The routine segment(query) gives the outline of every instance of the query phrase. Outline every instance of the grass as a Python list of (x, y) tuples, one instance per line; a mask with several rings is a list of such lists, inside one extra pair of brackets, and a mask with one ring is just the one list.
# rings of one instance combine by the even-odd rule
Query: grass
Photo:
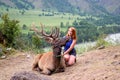
[(76, 45), (75, 47), (77, 54), (81, 54), (90, 50), (92, 50), (92, 48), (97, 44), (94, 42), (86, 42), (77, 44)]
[(47, 26), (59, 26), (61, 21), (62, 22), (65, 24), (67, 23), (65, 22), (69, 22), (71, 25), (73, 21), (78, 17), (82, 18), (84, 18), (77, 15), (73, 16), (72, 14), (68, 13), (62, 14), (64, 13), (58, 13), (58, 15), (50, 16), (39, 16), (39, 14), (43, 14), (41, 13), (47, 14), (52, 12), (43, 12), (39, 10), (25, 10), (25, 13), (23, 15), (21, 14), (22, 10), (14, 9), (9, 9), (9, 11), (5, 11), (7, 10), (3, 8), (0, 8), (0, 12), (1, 14), (8, 13), (11, 19), (19, 20), (20, 22), (21, 27), (23, 24), (24, 24), (28, 26), (29, 26), (34, 22), (38, 27), (40, 22), (46, 25)]
[[(77, 18), (82, 19), (87, 18), (92, 16), (85, 16), (73, 15), (69, 13), (65, 13), (55, 12), (54, 11), (54, 16), (38, 16), (41, 14), (52, 14), (53, 12), (44, 12), (40, 10), (21, 10), (10, 8), (9, 8), (7, 12), (6, 8), (2, 7), (0, 7), (0, 12), (1, 16), (3, 14), (8, 13), (8, 15), (10, 18), (11, 19), (17, 20), (19, 21), (19, 25), (22, 27), (24, 25), (28, 26), (27, 27), (27, 29), (21, 31), (24, 33), (28, 33), (29, 32), (29, 28), (30, 28), (32, 24), (35, 24), (35, 26), (40, 26), (40, 23), (45, 24), (43, 25), (47, 26), (47, 28), (44, 29), (48, 30), (50, 29), (49, 27), (54, 26), (60, 27), (61, 22), (63, 22), (64, 26), (66, 26), (66, 23), (69, 23), (69, 26), (72, 25), (73, 21), (77, 20)], [(64, 32), (68, 29), (66, 27), (62, 28), (61, 27), (61, 31), (65, 31)], [(22, 12), (24, 12), (23, 16), (22, 13)], [(0, 21), (1, 23), (1, 18)]]
[[(10, 19), (18, 20), (19, 21), (19, 25), (22, 27), (24, 25), (26, 25), (28, 28), (28, 29), (24, 30), (21, 31), (24, 33), (28, 33), (29, 31), (29, 29), (33, 23), (34, 24), (36, 25), (34, 26), (40, 26), (40, 23), (44, 24), (44, 25), (48, 27), (45, 29), (49, 30), (49, 27), (54, 26), (55, 26), (59, 27), (61, 22), (63, 22), (63, 23), (65, 26), (68, 21), (70, 26), (71, 24), (72, 26), (73, 21), (76, 20), (77, 17), (83, 18), (85, 18), (77, 15), (73, 16), (72, 14), (68, 13), (63, 13), (65, 14), (56, 12), (54, 13), (59, 13), (54, 15), (55, 16), (39, 16), (39, 14), (43, 14), (41, 13), (47, 14), (52, 12), (43, 12), (39, 10), (25, 10), (25, 13), (23, 15), (21, 14), (22, 10), (14, 9), (9, 9), (9, 11), (6, 11), (6, 9), (1, 7), (0, 9), (0, 13), (1, 15), (7, 13), (9, 14), (7, 15), (11, 18)], [(61, 30), (65, 31), (68, 29), (66, 28), (67, 29), (64, 28)], [(0, 18), (0, 22), (2, 21)]]

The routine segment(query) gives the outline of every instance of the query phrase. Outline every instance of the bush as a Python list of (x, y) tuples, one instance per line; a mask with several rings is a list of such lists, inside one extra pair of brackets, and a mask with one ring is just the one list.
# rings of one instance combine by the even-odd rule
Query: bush
[(19, 24), (18, 26), (19, 21), (15, 20), (10, 20), (8, 16), (8, 14), (3, 14), (5, 15), (2, 15), (1, 19), (4, 21), (0, 24), (0, 28), (2, 33), (5, 37), (3, 38), (5, 38), (6, 46), (10, 47), (11, 45), (11, 48), (14, 44), (15, 39), (20, 33)]
[(104, 39), (106, 35), (104, 34), (102, 35), (97, 39), (96, 43), (95, 48), (101, 47), (102, 46), (107, 47), (111, 45), (113, 45), (109, 42), (108, 42)]
[(1, 43), (0, 45), (0, 57), (3, 56), (7, 56), (12, 54), (16, 51), (12, 48), (8, 48), (4, 47)]

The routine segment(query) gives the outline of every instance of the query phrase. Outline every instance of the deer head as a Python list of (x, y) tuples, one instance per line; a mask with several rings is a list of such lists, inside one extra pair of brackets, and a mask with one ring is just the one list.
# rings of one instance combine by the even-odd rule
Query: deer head
[(30, 30), (36, 31), (35, 32), (39, 35), (43, 37), (41, 38), (44, 38), (47, 42), (52, 44), (53, 50), (54, 55), (56, 56), (61, 54), (61, 47), (64, 46), (69, 39), (70, 38), (60, 38), (60, 32), (59, 28), (55, 27), (55, 29), (52, 28), (50, 34), (48, 34), (43, 30), (43, 26), (41, 23), (41, 31), (40, 31), (36, 28), (35, 27)]

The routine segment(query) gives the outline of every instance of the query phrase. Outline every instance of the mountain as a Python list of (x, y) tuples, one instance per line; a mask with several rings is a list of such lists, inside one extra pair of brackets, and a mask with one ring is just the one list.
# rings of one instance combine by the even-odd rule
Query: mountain
[(23, 9), (27, 9), (34, 8), (34, 5), (28, 0), (0, 0), (0, 7), (14, 8)]
[(14, 8), (23, 9), (38, 9), (51, 10), (55, 10), (61, 12), (79, 13), (95, 14), (118, 14), (119, 16), (120, 12), (120, 0), (0, 0), (0, 6), (10, 7)]
[(84, 12), (96, 14), (96, 13), (100, 14), (101, 13), (109, 13), (116, 14), (120, 14), (120, 0), (67, 0), (74, 6), (78, 6), (76, 7), (80, 8), (80, 10)]

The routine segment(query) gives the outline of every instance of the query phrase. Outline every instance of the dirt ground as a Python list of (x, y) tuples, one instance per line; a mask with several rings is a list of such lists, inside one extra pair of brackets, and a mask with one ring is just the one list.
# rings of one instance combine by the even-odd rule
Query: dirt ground
[[(33, 71), (32, 72), (31, 67), (33, 60), (34, 56), (33, 54), (25, 53), (21, 52), (16, 55), (9, 57), (5, 59), (1, 59), (0, 62), (0, 80), (10, 80), (11, 76), (12, 76), (15, 74), (13, 73), (25, 71), (34, 73), (39, 76), (48, 78), (43, 80), (48, 80), (46, 79), (52, 80), (120, 80), (120, 46), (115, 46), (117, 47), (111, 47), (99, 50), (94, 50), (87, 52), (84, 53), (80, 55), (77, 55), (77, 63), (72, 66), (68, 67), (67, 67), (65, 72), (57, 73), (53, 74), (49, 76), (41, 74), (38, 72)], [(42, 80), (44, 79), (40, 79)]]

